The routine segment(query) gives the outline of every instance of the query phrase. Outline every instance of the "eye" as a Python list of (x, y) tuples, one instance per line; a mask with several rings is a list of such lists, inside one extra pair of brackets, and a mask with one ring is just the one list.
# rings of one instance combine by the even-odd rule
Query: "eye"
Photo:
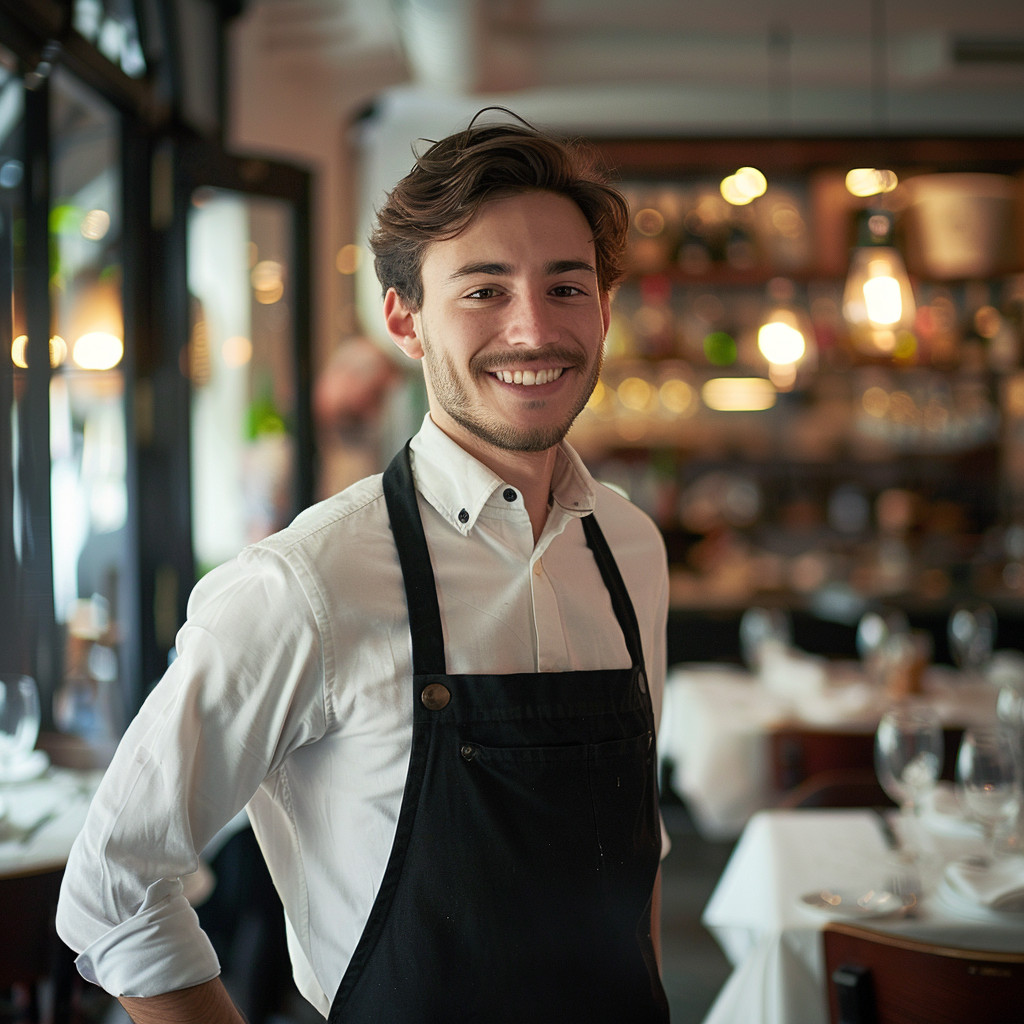
[(551, 289), (551, 293), (557, 297), (571, 297), (582, 296), (587, 294), (584, 290), (574, 285), (558, 285)]
[(464, 296), (463, 298), (484, 300), (492, 298), (500, 294), (499, 289), (493, 286), (483, 286), (472, 291)]

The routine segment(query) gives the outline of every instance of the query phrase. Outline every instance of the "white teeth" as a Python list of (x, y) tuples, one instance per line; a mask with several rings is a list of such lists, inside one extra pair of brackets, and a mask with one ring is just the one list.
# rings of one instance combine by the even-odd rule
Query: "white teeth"
[(561, 376), (564, 368), (551, 368), (553, 369), (529, 370), (498, 370), (493, 372), (496, 377), (506, 383), (511, 383), (528, 386), (541, 385), (552, 382)]

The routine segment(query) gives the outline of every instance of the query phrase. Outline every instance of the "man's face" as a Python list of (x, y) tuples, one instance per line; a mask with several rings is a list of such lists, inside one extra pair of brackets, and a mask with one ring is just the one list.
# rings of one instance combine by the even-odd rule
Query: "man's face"
[(432, 419), (452, 436), (474, 448), (480, 443), (511, 451), (544, 451), (560, 441), (584, 406), (598, 379), (610, 300), (599, 292), (592, 232), (580, 209), (569, 199), (549, 192), (532, 192), (487, 202), (457, 238), (430, 244), (422, 264), (423, 305), (411, 318), (411, 329), (404, 343), (391, 331), (408, 355), (423, 355)]

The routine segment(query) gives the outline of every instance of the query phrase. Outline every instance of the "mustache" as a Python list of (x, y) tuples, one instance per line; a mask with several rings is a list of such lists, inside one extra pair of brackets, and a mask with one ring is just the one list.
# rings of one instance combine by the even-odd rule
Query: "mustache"
[(469, 362), (470, 372), (479, 373), (512, 367), (517, 368), (540, 362), (552, 363), (569, 368), (584, 368), (586, 364), (586, 355), (578, 349), (557, 345), (553, 345), (540, 349), (532, 349), (528, 351), (515, 351), (511, 350), (488, 353), (480, 353), (472, 357)]

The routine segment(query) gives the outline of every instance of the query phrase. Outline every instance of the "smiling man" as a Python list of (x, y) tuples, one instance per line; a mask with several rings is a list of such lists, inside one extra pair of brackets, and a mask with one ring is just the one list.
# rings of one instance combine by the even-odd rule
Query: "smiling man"
[(176, 660), (125, 735), (70, 860), (57, 922), (84, 975), (117, 995), (137, 1022), (240, 1021), (221, 983), (216, 959), (182, 893), (181, 877), (196, 869), (197, 851), (245, 805), (285, 908), (294, 973), (301, 992), (334, 1024), (661, 1024), (669, 1019), (656, 959), (660, 829), (656, 795), (654, 738), (664, 676), (667, 575), (663, 543), (654, 525), (623, 498), (596, 483), (563, 438), (595, 387), (628, 225), (626, 206), (578, 147), (527, 126), (475, 125), (430, 147), (388, 197), (372, 240), (389, 335), (408, 356), (423, 363), (430, 409), (421, 429), (387, 469), (301, 514), (290, 527), (206, 576), (193, 593)]

